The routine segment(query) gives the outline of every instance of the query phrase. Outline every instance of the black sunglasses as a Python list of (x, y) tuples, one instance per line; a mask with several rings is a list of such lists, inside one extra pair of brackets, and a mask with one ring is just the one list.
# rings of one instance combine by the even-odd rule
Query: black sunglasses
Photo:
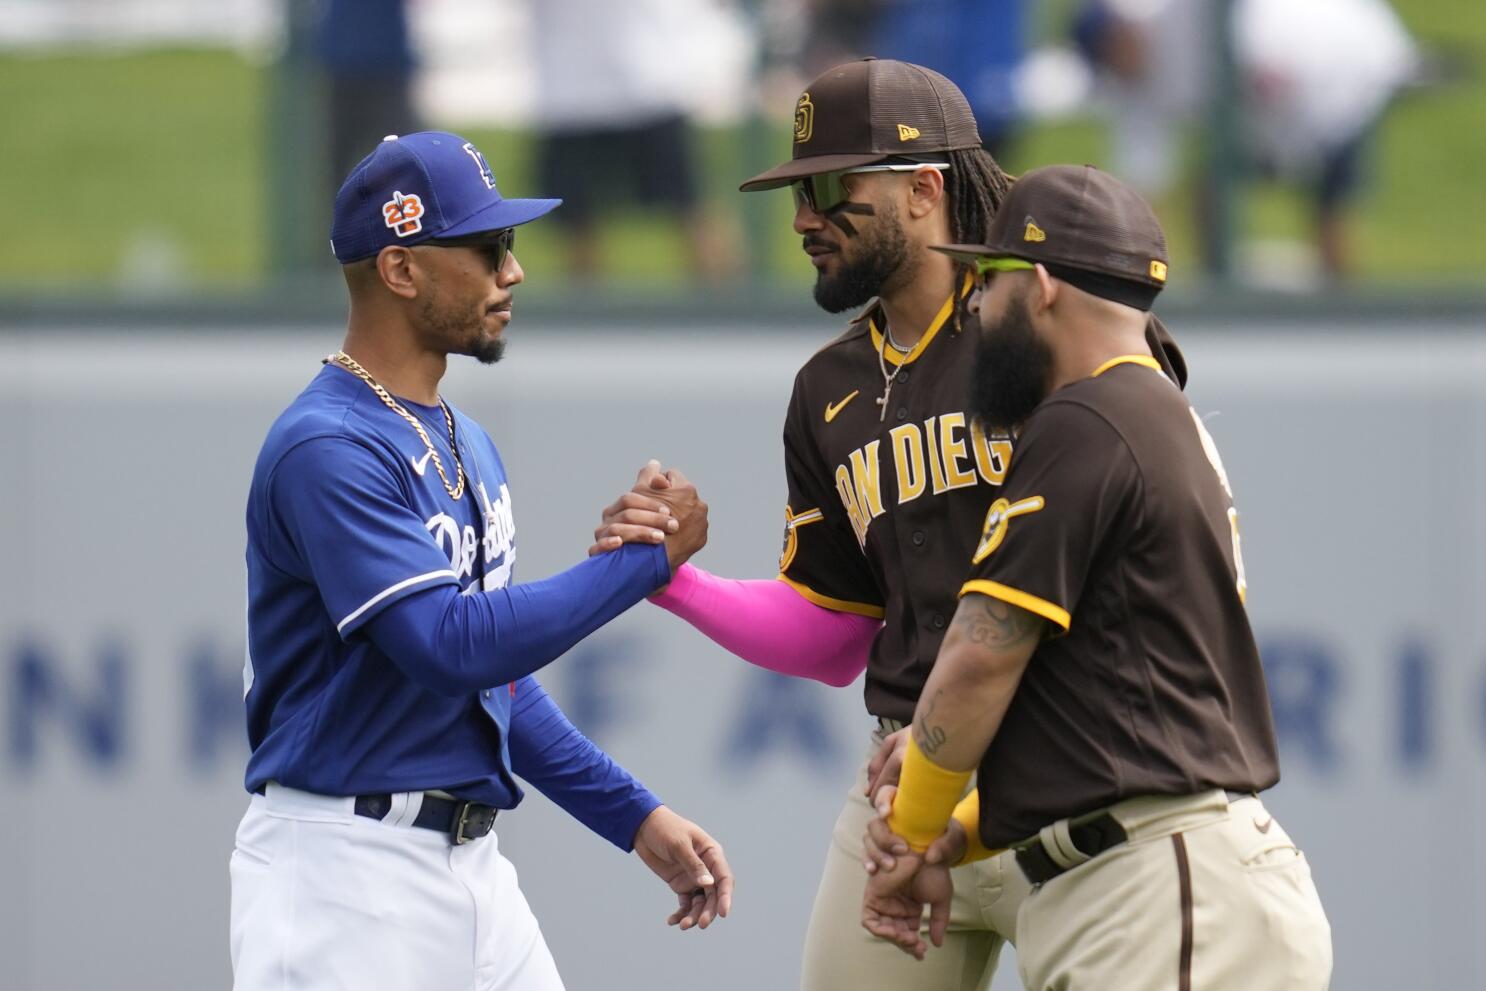
[(486, 232), (449, 238), (435, 238), (423, 243), (439, 247), (467, 247), (474, 248), (485, 254), (493, 270), (498, 272), (503, 269), (508, 255), (514, 248), (515, 228), (507, 228), (492, 232)]

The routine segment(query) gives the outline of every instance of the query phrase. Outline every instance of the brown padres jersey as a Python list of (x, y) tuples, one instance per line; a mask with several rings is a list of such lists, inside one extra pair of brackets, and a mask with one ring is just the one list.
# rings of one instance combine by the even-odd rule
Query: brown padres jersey
[[(975, 339), (973, 317), (960, 324), (950, 298), (910, 353), (901, 355), (883, 339), (883, 314), (874, 303), (842, 335), (817, 352), (797, 375), (783, 433), (788, 499), (780, 577), (816, 605), (883, 619), (885, 625), (873, 645), (865, 684), (865, 705), (871, 714), (909, 722), (954, 610), (981, 524), (1005, 477), (1013, 454), (1011, 437), (983, 435), (967, 412)], [(1151, 345), (1184, 381), (1185, 365), (1164, 329), (1152, 319)], [(893, 376), (888, 390), (883, 367)]]
[(983, 841), (994, 847), (1025, 839), (1049, 823), (1141, 795), (1184, 795), (1212, 788), (1259, 792), (1278, 781), (1277, 751), (1265, 681), (1243, 602), (1246, 588), (1231, 489), (1216, 448), (1197, 414), (1152, 358), (1131, 356), (1110, 362), (1089, 378), (1061, 388), (1038, 407), (1021, 431), (1015, 464), (982, 527), (964, 593), (986, 594), (1039, 614), (1057, 628), (1035, 651), (1002, 723), (979, 768)]

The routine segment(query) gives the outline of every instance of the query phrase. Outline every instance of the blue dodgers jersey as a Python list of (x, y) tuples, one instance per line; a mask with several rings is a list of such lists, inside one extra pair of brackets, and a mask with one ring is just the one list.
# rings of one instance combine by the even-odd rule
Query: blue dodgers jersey
[[(381, 611), (404, 598), (446, 583), (467, 591), (502, 588), (511, 581), (516, 554), (515, 531), (505, 470), (494, 443), (478, 425), (451, 408), (459, 450), (468, 475), (467, 492), (456, 502), (447, 491), (419, 433), (360, 380), (337, 365), (327, 365), (272, 426), (256, 463), (247, 508), (248, 654), (244, 675), (250, 756), (245, 783), (251, 792), (269, 781), (330, 796), (437, 789), (504, 808), (514, 807), (522, 795), (510, 772), (507, 738), (514, 685), (496, 685), (471, 696), (447, 697), (421, 687), (360, 632)], [(404, 402), (434, 444), (452, 485), (457, 474), (441, 410)]]

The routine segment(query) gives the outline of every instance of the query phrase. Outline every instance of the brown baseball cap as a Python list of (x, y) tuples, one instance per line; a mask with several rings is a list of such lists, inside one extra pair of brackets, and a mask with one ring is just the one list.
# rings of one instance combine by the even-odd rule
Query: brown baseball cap
[(1139, 194), (1116, 178), (1092, 166), (1056, 165), (1029, 171), (1014, 181), (992, 221), (985, 244), (935, 245), (933, 249), (970, 264), (981, 258), (1008, 258), (1043, 264), (1051, 274), (1090, 293), (1147, 310), (1167, 281), (1168, 259), (1165, 235), (1151, 207)]
[(778, 188), (803, 177), (868, 165), (901, 156), (916, 158), (929, 153), (980, 147), (981, 142), (972, 110), (962, 92), (946, 76), (914, 64), (893, 60), (869, 58), (838, 65), (813, 80), (797, 101), (794, 120), (794, 140), (791, 160), (749, 179), (739, 187), (743, 192)]

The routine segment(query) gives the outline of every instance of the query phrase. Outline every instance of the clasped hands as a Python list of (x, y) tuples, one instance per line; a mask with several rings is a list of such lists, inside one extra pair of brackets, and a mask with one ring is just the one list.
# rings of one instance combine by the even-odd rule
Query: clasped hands
[(626, 543), (664, 543), (672, 574), (706, 543), (708, 528), (708, 506), (700, 498), (696, 488), (678, 468), (662, 470), (659, 461), (652, 460), (639, 470), (634, 487), (603, 510), (601, 522), (594, 532), (594, 542), (588, 549), (589, 556), (617, 549)]
[(869, 823), (863, 839), (864, 853), (863, 864), (868, 876), (864, 892), (861, 921), (864, 928), (922, 961), (928, 948), (922, 932), (925, 910), (928, 914), (928, 937), (935, 947), (942, 946), (949, 919), (953, 887), (950, 868), (964, 858), (968, 844), (964, 828), (952, 818), (945, 831), (924, 852), (915, 851), (888, 825), (909, 730), (904, 729), (887, 736), (869, 766), (867, 793), (877, 814)]

